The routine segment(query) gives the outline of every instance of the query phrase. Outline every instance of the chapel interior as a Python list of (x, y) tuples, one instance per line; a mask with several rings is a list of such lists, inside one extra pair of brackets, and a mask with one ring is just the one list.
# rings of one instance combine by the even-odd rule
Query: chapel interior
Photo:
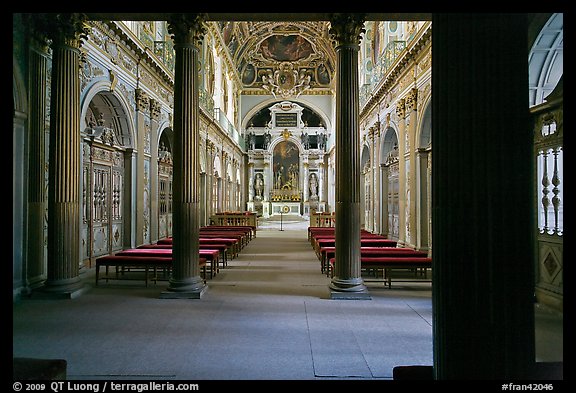
[[(17, 365), (31, 373), (30, 360), (64, 360), (56, 376), (71, 379), (349, 379), (526, 380), (563, 379), (563, 13), (478, 14), (424, 13), (13, 13), (13, 255), (13, 351), (15, 378)], [(423, 256), (409, 269), (370, 269), (363, 238), (381, 238)], [(320, 247), (322, 236), (334, 241), (332, 258)], [(249, 227), (236, 242), (223, 243), (231, 231)], [(310, 358), (295, 349), (313, 353)], [(411, 313), (410, 323), (401, 313)]]

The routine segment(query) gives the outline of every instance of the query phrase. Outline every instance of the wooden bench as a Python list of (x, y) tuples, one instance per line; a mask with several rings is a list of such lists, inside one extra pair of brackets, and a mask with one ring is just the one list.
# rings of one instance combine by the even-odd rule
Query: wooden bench
[[(172, 258), (172, 249), (150, 248), (138, 248), (134, 249), (128, 249), (118, 252), (114, 255), (121, 256), (147, 256), (168, 257)], [(211, 279), (218, 271), (218, 265), (220, 250), (216, 249), (207, 249), (199, 248), (199, 257), (206, 259), (206, 264), (210, 266), (209, 273)]]
[[(160, 268), (168, 272), (172, 267), (172, 257), (148, 255), (149, 256), (120, 255), (106, 255), (96, 259), (95, 281), (95, 285), (98, 286), (100, 280), (105, 279), (107, 283), (109, 279), (114, 279), (118, 280), (127, 279), (137, 279), (125, 277), (126, 269), (144, 269), (144, 277), (145, 285), (148, 286), (150, 269), (152, 269), (154, 274), (152, 281), (157, 281), (157, 269)], [(200, 258), (199, 264), (202, 269), (204, 280), (206, 280), (206, 268), (207, 262), (206, 258)], [(100, 276), (100, 268), (105, 266), (106, 276)], [(110, 275), (109, 268), (115, 266), (115, 275)]]
[[(415, 250), (411, 248), (395, 247), (361, 247), (360, 249), (361, 257), (427, 257), (428, 253), (424, 251)], [(335, 257), (336, 247), (322, 247), (320, 250), (321, 271), (329, 276), (330, 276), (330, 267), (328, 263), (330, 259)]]
[[(412, 270), (421, 269), (428, 269), (432, 268), (432, 258), (428, 257), (414, 257), (406, 256), (384, 257), (364, 257), (360, 257), (361, 269), (384, 269), (384, 278), (388, 287), (391, 288), (392, 278), (390, 272), (391, 269), (408, 269)], [(334, 268), (335, 258), (329, 259), (330, 271), (333, 272)], [(334, 276), (332, 272), (330, 276)], [(422, 279), (418, 279), (419, 282)]]

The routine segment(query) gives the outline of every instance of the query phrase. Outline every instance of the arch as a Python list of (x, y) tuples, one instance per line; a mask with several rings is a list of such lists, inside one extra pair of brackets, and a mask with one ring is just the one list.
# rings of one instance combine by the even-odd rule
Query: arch
[(24, 113), (28, 113), (28, 107), (27, 96), (24, 79), (23, 79), (21, 70), (15, 58), (13, 56), (13, 108), (14, 112)]
[(371, 152), (369, 146), (366, 144), (364, 144), (361, 154), (361, 159), (360, 166), (361, 170), (363, 170), (366, 164), (370, 161), (371, 157)]
[(389, 154), (394, 148), (398, 146), (398, 135), (396, 129), (391, 126), (387, 126), (389, 127), (384, 130), (384, 136), (381, 141), (380, 150), (380, 163), (385, 163)]
[(87, 117), (92, 109), (96, 108), (108, 122), (106, 125), (121, 133), (116, 135), (123, 146), (135, 149), (137, 148), (137, 139), (135, 133), (135, 126), (132, 118), (130, 109), (132, 106), (126, 101), (124, 96), (116, 94), (109, 81), (100, 80), (85, 89), (81, 98), (81, 130), (83, 130), (88, 126), (87, 121)]
[(221, 178), (223, 174), (222, 169), (221, 161), (219, 156), (217, 155), (214, 156), (213, 165), (213, 175), (216, 177)]
[(228, 162), (226, 166), (226, 177), (227, 181), (232, 181), (233, 179), (232, 174), (233, 176), (232, 166), (230, 162)]
[(540, 31), (535, 39), (530, 51), (528, 60), (529, 84), (529, 105), (532, 106), (540, 104), (545, 101), (547, 96), (553, 91), (563, 74), (563, 13), (556, 13), (551, 15)]
[(417, 147), (426, 148), (431, 146), (431, 114), (431, 100), (429, 100), (422, 106), (425, 108), (422, 116), (420, 120), (420, 124), (417, 130), (416, 141)]
[[(287, 100), (274, 98), (273, 97), (263, 101), (254, 107), (244, 115), (241, 124), (241, 129), (246, 130), (248, 127), (248, 121), (257, 113), (261, 110), (272, 106), (277, 103)], [(317, 115), (321, 117), (325, 125), (325, 128), (328, 130), (332, 129), (331, 124), (330, 118), (319, 108), (314, 104), (309, 102), (298, 99), (290, 99), (289, 101), (294, 103), (301, 104), (313, 110)]]

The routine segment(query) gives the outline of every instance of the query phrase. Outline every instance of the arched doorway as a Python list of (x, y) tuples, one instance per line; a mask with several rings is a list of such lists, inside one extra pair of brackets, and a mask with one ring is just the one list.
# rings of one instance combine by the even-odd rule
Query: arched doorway
[(158, 145), (158, 236), (161, 238), (172, 236), (172, 198), (173, 172), (172, 149), (172, 130), (165, 128), (160, 137), (160, 141)]
[(83, 121), (86, 126), (83, 130), (82, 161), (82, 227), (81, 231), (82, 245), (82, 261), (91, 268), (96, 257), (119, 251), (124, 247), (126, 234), (129, 229), (130, 215), (130, 207), (125, 195), (126, 186), (130, 184), (130, 177), (126, 161), (129, 157), (126, 149), (134, 147), (124, 104), (112, 93), (104, 91), (95, 94), (90, 101), (84, 113)]

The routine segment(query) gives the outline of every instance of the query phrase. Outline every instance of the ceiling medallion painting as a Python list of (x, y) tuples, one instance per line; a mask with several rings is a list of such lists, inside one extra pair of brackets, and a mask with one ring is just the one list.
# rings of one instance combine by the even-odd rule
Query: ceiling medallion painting
[[(239, 70), (244, 88), (254, 94), (269, 94), (277, 98), (285, 99), (298, 97), (304, 92), (317, 94), (323, 92), (327, 93), (331, 89), (333, 62), (332, 48), (327, 41), (308, 38), (313, 36), (318, 37), (317, 31), (312, 34), (312, 26), (305, 25), (301, 26), (296, 24), (275, 23), (259, 26), (262, 30), (253, 32), (239, 48), (234, 57), (238, 59), (240, 65)], [(324, 26), (313, 26), (318, 29)]]

